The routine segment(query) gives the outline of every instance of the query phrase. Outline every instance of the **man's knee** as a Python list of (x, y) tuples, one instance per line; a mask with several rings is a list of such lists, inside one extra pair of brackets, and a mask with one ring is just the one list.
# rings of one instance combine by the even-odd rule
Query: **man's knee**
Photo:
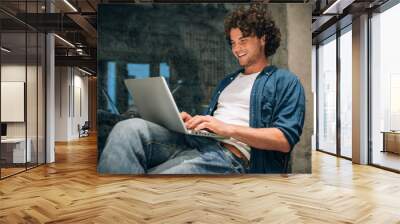
[(102, 154), (105, 158), (101, 158), (111, 160), (117, 158), (121, 159), (126, 157), (125, 155), (131, 151), (139, 148), (136, 143), (141, 144), (141, 138), (142, 134), (139, 132), (146, 128), (146, 121), (142, 119), (138, 118), (133, 118), (118, 122), (113, 128), (108, 137), (107, 142), (105, 146), (104, 151)]
[(124, 120), (117, 123), (114, 127), (112, 131), (114, 134), (121, 135), (129, 135), (137, 133), (142, 130), (144, 130), (147, 126), (146, 121), (140, 118), (133, 118), (125, 120)]

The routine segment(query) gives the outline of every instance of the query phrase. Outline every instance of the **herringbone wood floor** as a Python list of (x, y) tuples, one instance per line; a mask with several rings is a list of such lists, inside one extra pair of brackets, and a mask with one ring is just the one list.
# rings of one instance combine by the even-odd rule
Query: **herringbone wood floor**
[(56, 145), (56, 163), (40, 167), (7, 179), (0, 181), (0, 223), (173, 223), (375, 223), (400, 223), (400, 175), (372, 167), (355, 165), (348, 161), (318, 152), (313, 153), (313, 175), (291, 175), (286, 177), (278, 175), (258, 176), (211, 177), (207, 176), (181, 177), (165, 177), (99, 176), (96, 172), (96, 144), (94, 136), (73, 142)]

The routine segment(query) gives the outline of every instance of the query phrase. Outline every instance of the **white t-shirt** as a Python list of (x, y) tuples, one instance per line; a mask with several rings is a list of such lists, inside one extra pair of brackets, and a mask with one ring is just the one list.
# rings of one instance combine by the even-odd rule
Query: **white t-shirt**
[[(217, 108), (214, 112), (213, 116), (217, 119), (229, 124), (241, 125), (242, 126), (249, 126), (250, 97), (251, 91), (255, 80), (260, 72), (247, 75), (240, 73), (221, 93), (218, 100)], [(235, 139), (232, 138), (228, 140), (222, 140), (220, 141), (236, 146), (250, 161), (250, 147), (247, 145)]]

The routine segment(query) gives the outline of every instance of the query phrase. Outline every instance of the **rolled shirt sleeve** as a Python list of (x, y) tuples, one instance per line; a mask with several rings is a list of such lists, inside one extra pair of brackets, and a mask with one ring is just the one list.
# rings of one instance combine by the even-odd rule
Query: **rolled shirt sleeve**
[(275, 127), (282, 131), (287, 140), (290, 145), (292, 150), (295, 144), (299, 141), (302, 131), (304, 123), (305, 109), (305, 96), (303, 87), (299, 79), (297, 77), (290, 81), (287, 85), (282, 87), (278, 94), (278, 99), (275, 110), (272, 120), (271, 127)]

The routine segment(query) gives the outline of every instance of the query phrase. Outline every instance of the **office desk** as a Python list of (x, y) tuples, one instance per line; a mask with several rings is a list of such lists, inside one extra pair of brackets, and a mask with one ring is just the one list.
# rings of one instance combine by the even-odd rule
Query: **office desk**
[(383, 133), (383, 148), (382, 152), (390, 152), (398, 154), (400, 154), (400, 131), (384, 131), (380, 133)]
[(25, 138), (7, 138), (5, 139), (1, 139), (1, 159), (6, 161), (4, 162), (7, 163), (20, 163), (31, 162), (31, 148), (32, 142), (30, 138), (26, 138), (28, 145), (27, 143), (26, 152), (25, 149)]

